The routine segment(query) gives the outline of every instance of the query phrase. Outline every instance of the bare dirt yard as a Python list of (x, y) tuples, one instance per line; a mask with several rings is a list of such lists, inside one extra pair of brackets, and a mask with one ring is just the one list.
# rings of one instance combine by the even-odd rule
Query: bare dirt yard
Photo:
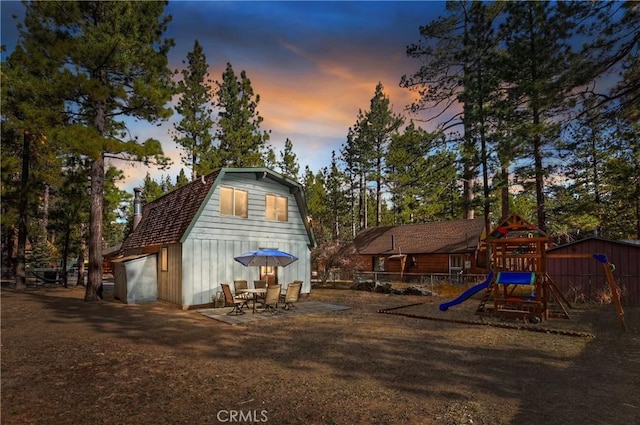
[[(113, 301), (83, 302), (83, 288), (39, 288), (20, 293), (4, 287), (1, 293), (1, 424), (200, 424), (241, 423), (306, 424), (414, 424), (533, 425), (640, 424), (640, 309), (625, 308), (627, 332), (623, 332), (613, 306), (580, 306), (572, 311), (572, 320), (551, 320), (542, 324), (566, 333), (530, 331), (417, 318), (423, 316), (477, 320), (473, 313), (478, 304), (471, 300), (444, 313), (438, 311), (438, 297), (389, 295), (338, 289), (313, 289), (310, 300), (350, 307), (346, 310), (232, 326), (161, 302), (130, 306)], [(410, 304), (415, 306), (389, 311), (406, 315), (382, 314), (377, 311)], [(594, 337), (568, 335), (574, 330)]]

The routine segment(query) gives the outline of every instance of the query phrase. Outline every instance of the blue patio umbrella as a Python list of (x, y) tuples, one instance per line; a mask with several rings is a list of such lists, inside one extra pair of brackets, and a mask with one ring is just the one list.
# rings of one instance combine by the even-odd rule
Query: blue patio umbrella
[(252, 251), (246, 252), (235, 257), (234, 259), (245, 266), (280, 266), (284, 267), (299, 259), (295, 256), (286, 252), (275, 249), (259, 249)]

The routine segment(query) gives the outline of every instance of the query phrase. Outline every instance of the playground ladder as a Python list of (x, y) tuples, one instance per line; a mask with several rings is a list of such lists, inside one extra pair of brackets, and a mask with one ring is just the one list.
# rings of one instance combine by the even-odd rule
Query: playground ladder
[(482, 299), (478, 307), (476, 312), (479, 313), (485, 312), (485, 307), (493, 291), (493, 290), (495, 283), (495, 279), (493, 279), (486, 289)]

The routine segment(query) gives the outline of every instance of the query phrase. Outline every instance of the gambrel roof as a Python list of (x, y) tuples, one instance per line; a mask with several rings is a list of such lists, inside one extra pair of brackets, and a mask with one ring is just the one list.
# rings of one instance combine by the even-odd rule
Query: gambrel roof
[(212, 195), (216, 187), (226, 174), (235, 173), (242, 173), (255, 174), (257, 180), (267, 178), (274, 180), (288, 187), (296, 200), (298, 208), (302, 216), (311, 244), (315, 246), (315, 240), (307, 219), (306, 206), (301, 185), (267, 168), (222, 168), (187, 184), (143, 206), (141, 221), (121, 246), (124, 251), (139, 248), (181, 243), (191, 225), (197, 220), (207, 201)]
[(392, 226), (369, 228), (361, 231), (354, 241), (356, 251), (361, 255), (423, 254), (428, 253), (462, 253), (473, 252), (477, 249), (484, 230), (484, 219), (472, 219), (470, 220), (459, 220)]

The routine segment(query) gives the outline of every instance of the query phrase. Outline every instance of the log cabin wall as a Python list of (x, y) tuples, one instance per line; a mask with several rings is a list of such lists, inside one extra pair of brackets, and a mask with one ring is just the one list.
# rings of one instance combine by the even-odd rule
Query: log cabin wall
[[(432, 274), (449, 273), (449, 258), (451, 254), (441, 253), (435, 254), (407, 254), (405, 265), (404, 273), (417, 274)], [(358, 257), (358, 263), (363, 271), (380, 271), (375, 268), (377, 263), (376, 258), (381, 257), (385, 258), (384, 265), (384, 271), (391, 273), (400, 273), (401, 261), (393, 259), (386, 259), (390, 256), (378, 256), (362, 255)], [(471, 262), (471, 268), (464, 271), (465, 273), (478, 274), (487, 273), (484, 268), (477, 267), (474, 254), (452, 254), (455, 255), (463, 255), (465, 260)]]

